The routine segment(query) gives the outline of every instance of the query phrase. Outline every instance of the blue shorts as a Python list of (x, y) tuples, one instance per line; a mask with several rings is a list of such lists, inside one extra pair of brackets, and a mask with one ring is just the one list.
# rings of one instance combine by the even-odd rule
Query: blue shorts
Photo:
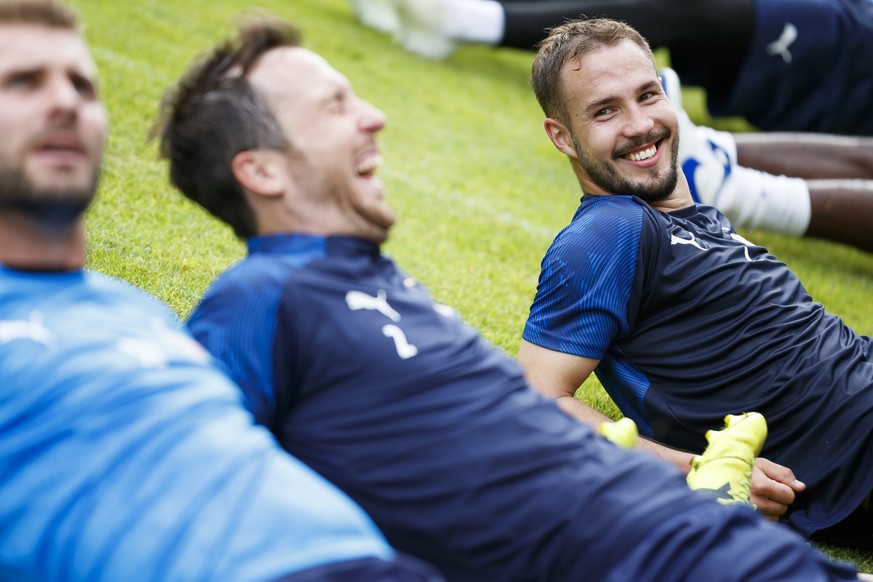
[(873, 0), (757, 0), (758, 18), (756, 32), (731, 94), (725, 98), (714, 93), (709, 96), (708, 109), (715, 116), (740, 116), (764, 131), (804, 131), (873, 136)]

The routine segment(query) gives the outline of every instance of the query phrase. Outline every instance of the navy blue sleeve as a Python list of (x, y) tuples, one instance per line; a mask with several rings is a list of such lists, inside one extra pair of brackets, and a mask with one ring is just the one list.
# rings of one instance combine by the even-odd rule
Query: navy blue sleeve
[(246, 398), (246, 404), (258, 423), (273, 427), (275, 421), (276, 405), (273, 383), (274, 378), (272, 348), (277, 319), (276, 312), (282, 288), (282, 278), (274, 263), (249, 259), (219, 277), (191, 315), (188, 326), (194, 337), (219, 361), (242, 390)]
[(585, 202), (571, 225), (560, 233), (544, 257), (537, 291), (523, 334), (525, 340), (549, 349), (594, 359), (602, 359), (609, 345), (628, 329), (628, 303), (636, 274), (644, 209), (628, 197), (608, 196)]

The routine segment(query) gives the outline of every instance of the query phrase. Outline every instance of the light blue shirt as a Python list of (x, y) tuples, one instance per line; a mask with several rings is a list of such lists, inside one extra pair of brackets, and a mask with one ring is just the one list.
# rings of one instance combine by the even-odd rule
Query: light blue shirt
[(370, 556), (390, 559), (394, 554), (370, 520), (351, 500), (295, 459), (280, 451), (268, 431), (256, 426), (241, 404), (240, 390), (213, 366), (208, 354), (182, 331), (172, 313), (153, 298), (119, 281), (90, 273), (30, 274), (0, 269), (0, 580), (267, 580), (325, 563)]

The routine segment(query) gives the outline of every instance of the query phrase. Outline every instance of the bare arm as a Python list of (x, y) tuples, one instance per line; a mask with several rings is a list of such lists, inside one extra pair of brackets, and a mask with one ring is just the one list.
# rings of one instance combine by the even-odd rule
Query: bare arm
[[(544, 394), (555, 399), (562, 410), (579, 420), (595, 428), (603, 422), (610, 422), (610, 418), (587, 405), (575, 397), (575, 392), (594, 370), (600, 361), (546, 349), (522, 340), (518, 354), (518, 359), (531, 385)], [(686, 474), (690, 471), (691, 453), (673, 449), (646, 439), (639, 439), (638, 448), (645, 450), (669, 462)]]
[[(604, 421), (608, 423), (611, 419), (575, 398), (575, 392), (594, 370), (600, 361), (546, 349), (522, 340), (518, 354), (518, 360), (526, 374), (528, 382), (544, 395), (554, 398), (564, 411), (582, 422), (595, 428)], [(763, 458), (758, 458), (753, 473), (751, 486), (752, 502), (764, 516), (774, 520), (786, 512), (788, 507), (795, 500), (795, 493), (804, 489), (805, 485), (797, 480), (790, 469)], [(668, 447), (647, 439), (639, 439), (637, 447), (672, 463), (684, 474), (688, 474), (693, 454)]]

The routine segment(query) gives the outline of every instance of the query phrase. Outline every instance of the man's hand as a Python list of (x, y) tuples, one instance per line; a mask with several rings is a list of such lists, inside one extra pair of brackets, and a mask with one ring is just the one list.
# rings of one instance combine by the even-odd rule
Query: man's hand
[(766, 518), (775, 521), (787, 511), (789, 505), (794, 502), (796, 493), (805, 490), (805, 484), (798, 480), (790, 469), (763, 458), (758, 457), (753, 471), (751, 482), (751, 501)]

